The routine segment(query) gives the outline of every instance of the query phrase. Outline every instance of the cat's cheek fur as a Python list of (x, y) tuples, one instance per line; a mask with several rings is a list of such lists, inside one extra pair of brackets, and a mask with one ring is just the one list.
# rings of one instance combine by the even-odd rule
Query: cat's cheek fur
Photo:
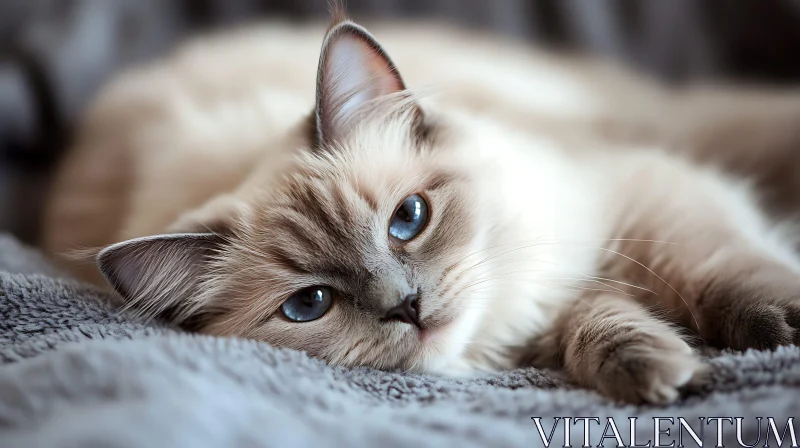
[(290, 322), (281, 316), (279, 311), (264, 322), (249, 331), (246, 337), (263, 341), (279, 347), (285, 347), (303, 351), (314, 357), (324, 360), (334, 365), (351, 366), (368, 366), (376, 368), (389, 369), (400, 367), (408, 369), (416, 362), (420, 348), (416, 342), (416, 336), (400, 325), (386, 325), (375, 319), (355, 315), (347, 310), (331, 309), (326, 315), (314, 321), (306, 322)]

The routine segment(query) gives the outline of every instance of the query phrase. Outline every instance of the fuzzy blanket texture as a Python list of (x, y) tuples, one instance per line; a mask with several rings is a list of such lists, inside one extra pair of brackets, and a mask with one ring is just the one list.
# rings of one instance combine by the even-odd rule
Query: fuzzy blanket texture
[[(787, 346), (774, 352), (716, 353), (709, 360), (715, 372), (709, 384), (692, 391), (675, 404), (665, 407), (617, 405), (592, 392), (572, 387), (557, 373), (528, 368), (472, 380), (452, 380), (420, 375), (331, 367), (300, 352), (271, 347), (264, 343), (187, 334), (163, 324), (143, 322), (114, 310), (100, 291), (67, 278), (36, 253), (5, 236), (0, 238), (0, 447), (264, 447), (453, 446), (544, 446), (533, 417), (539, 417), (546, 437), (555, 425), (552, 446), (563, 447), (563, 421), (553, 417), (597, 417), (600, 423), (589, 421), (590, 444), (598, 447), (609, 417), (613, 417), (625, 446), (630, 444), (631, 426), (640, 445), (654, 439), (653, 417), (682, 417), (699, 431), (702, 417), (742, 417), (742, 438), (751, 445), (767, 429), (755, 417), (774, 417), (781, 432), (789, 417), (800, 416), (800, 348)], [(583, 446), (583, 422), (571, 422), (571, 446)], [(716, 445), (716, 426), (708, 421), (702, 436), (707, 447)], [(734, 424), (723, 422), (725, 446), (737, 446)], [(672, 428), (671, 436), (662, 436), (662, 444), (676, 440), (679, 426), (666, 421), (660, 428)], [(684, 432), (684, 445), (697, 446)], [(609, 435), (604, 446), (618, 446)], [(629, 425), (629, 417), (638, 417), (637, 425)], [(791, 445), (788, 432), (783, 446)]]

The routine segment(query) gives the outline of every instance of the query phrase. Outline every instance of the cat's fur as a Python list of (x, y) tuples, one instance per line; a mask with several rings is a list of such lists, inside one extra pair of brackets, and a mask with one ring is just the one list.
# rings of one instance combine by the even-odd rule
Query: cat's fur
[[(577, 382), (614, 398), (635, 402), (669, 402), (703, 366), (679, 333), (677, 323), (719, 346), (768, 348), (800, 342), (800, 265), (786, 223), (774, 217), (795, 210), (797, 175), (772, 184), (762, 182), (798, 159), (799, 95), (719, 89), (668, 91), (613, 66), (586, 59), (556, 58), (504, 40), (434, 26), (384, 25), (373, 28), (403, 76), (367, 32), (345, 20), (329, 29), (317, 67), (322, 28), (273, 25), (197, 40), (169, 59), (122, 75), (99, 96), (56, 180), (44, 232), (45, 249), (55, 254), (152, 235), (110, 246), (99, 255), (100, 268), (132, 307), (211, 334), (241, 336), (302, 350), (334, 363), (463, 375), (527, 365), (563, 367)], [(431, 220), (419, 236), (402, 246), (390, 243), (386, 227), (399, 202), (411, 194), (422, 193), (430, 206)], [(278, 311), (283, 300), (302, 287), (325, 284), (338, 290), (334, 305), (320, 320), (292, 323)], [(386, 310), (414, 291), (419, 293), (421, 327), (383, 319)], [(102, 283), (93, 266), (72, 263), (78, 275)]]

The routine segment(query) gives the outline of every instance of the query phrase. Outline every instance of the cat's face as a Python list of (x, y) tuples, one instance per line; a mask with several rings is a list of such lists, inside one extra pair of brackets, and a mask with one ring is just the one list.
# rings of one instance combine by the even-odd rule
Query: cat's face
[(277, 190), (266, 193), (262, 205), (232, 239), (234, 243), (227, 252), (226, 283), (233, 289), (226, 301), (242, 300), (206, 329), (212, 333), (237, 334), (305, 351), (340, 364), (433, 369), (436, 363), (455, 356), (462, 347), (477, 308), (466, 305), (469, 298), (461, 291), (470, 279), (461, 277), (479, 238), (475, 214), (480, 212), (471, 199), (472, 184), (456, 166), (416, 149), (413, 143), (395, 135), (393, 140), (382, 137), (373, 143), (384, 145), (381, 156), (367, 156), (364, 139), (343, 145), (336, 153), (323, 159), (306, 158), (294, 169), (288, 181)]
[(280, 182), (263, 191), (221, 235), (207, 234), (169, 235), (129, 241), (108, 248), (98, 256), (101, 270), (131, 306), (151, 315), (161, 315), (179, 322), (195, 322), (206, 333), (247, 337), (297, 349), (338, 364), (436, 371), (459, 355), (474, 332), (482, 311), (468, 291), (476, 279), (471, 269), (483, 240), (482, 209), (469, 169), (425, 130), (420, 107), (411, 100), (393, 64), (368, 33), (347, 21), (333, 28), (324, 42), (318, 77), (315, 135), (285, 172)]

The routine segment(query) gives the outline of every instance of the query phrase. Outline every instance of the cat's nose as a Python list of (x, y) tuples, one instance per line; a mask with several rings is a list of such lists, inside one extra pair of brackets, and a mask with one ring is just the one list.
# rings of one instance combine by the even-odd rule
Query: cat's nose
[(418, 294), (411, 294), (406, 296), (402, 303), (386, 311), (383, 318), (383, 320), (404, 322), (415, 326), (419, 328), (420, 326), (419, 317)]

